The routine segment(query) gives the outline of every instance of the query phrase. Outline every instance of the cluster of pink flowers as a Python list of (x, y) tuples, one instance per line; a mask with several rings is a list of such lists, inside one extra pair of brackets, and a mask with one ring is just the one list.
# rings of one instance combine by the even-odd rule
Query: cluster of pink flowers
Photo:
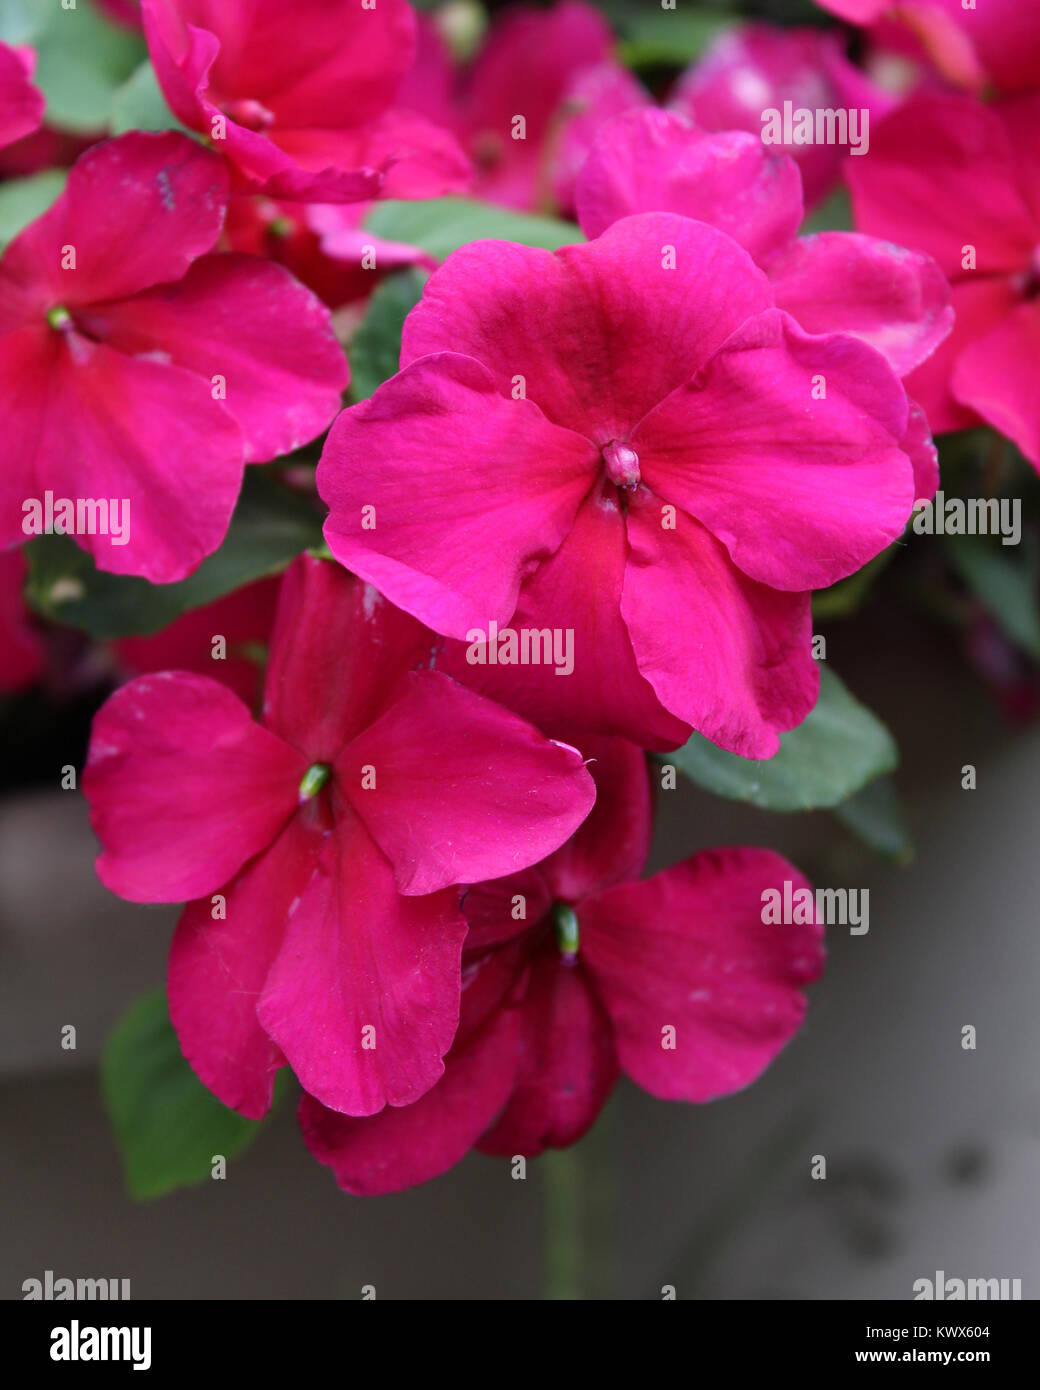
[[(590, 1127), (621, 1072), (659, 1098), (703, 1102), (750, 1084), (796, 1032), (823, 959), (821, 924), (764, 925), (763, 892), (805, 880), (773, 851), (740, 847), (699, 854), (645, 879), (653, 792), (646, 752), (675, 750), (695, 731), (742, 758), (768, 759), (817, 702), (810, 594), (851, 575), (901, 536), (916, 500), (934, 496), (939, 472), (931, 432), (989, 420), (1040, 466), (1040, 169), (1037, 95), (989, 103), (930, 78), (906, 98), (851, 65), (836, 34), (740, 29), (682, 77), (663, 107), (618, 63), (606, 21), (578, 0), (506, 13), (464, 70), (404, 1), (142, 0), (141, 22), (161, 91), (185, 132), (131, 133), (89, 147), (51, 208), (16, 237), (0, 261), (0, 378), (9, 409), (0, 450), (0, 546), (22, 544), (24, 498), (128, 498), (128, 538), (76, 535), (99, 569), (165, 583), (188, 577), (225, 537), (245, 471), (325, 437), (316, 476), (328, 548), (152, 637), (118, 644), (127, 680), (97, 714), (84, 781), (106, 886), (131, 901), (186, 903), (169, 955), (169, 1011), (184, 1054), (205, 1086), (246, 1117), (265, 1115), (279, 1068), (290, 1067), (304, 1092), (299, 1118), (308, 1147), (348, 1192), (389, 1192), (440, 1174), (472, 1148), (507, 1156), (572, 1143)], [(516, 208), (573, 210), (582, 230), (556, 253), (492, 239), (467, 244), (443, 261), (363, 230), (372, 200), (465, 193)], [(379, 273), (408, 263), (433, 271), (404, 326), (399, 370), (367, 400), (341, 408), (350, 376), (332, 312), (372, 289), (361, 257), (374, 251)], [(870, 158), (768, 148), (760, 139), (760, 107), (802, 88), (875, 111)], [(43, 118), (29, 55), (0, 47), (0, 142), (28, 135)], [(24, 684), (41, 663), (17, 603), (23, 561), (12, 552), (0, 570), (0, 621)], [(491, 633), (506, 630), (571, 639), (574, 668), (495, 662)], [(849, 164), (858, 231), (799, 236), (805, 214)], [(254, 667), (231, 661), (216, 679), (205, 648), (214, 629), (270, 644), (258, 716)], [(995, 62), (980, 29), (979, 61), (996, 81), (1018, 87), (1022, 67)], [(887, 6), (832, 0), (842, 18), (872, 24)]]

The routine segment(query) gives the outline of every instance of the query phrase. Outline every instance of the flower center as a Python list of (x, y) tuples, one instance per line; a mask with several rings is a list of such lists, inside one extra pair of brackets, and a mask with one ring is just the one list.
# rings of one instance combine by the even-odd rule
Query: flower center
[(1029, 301), (1040, 297), (1040, 246), (1036, 246), (1033, 251), (1029, 265), (1022, 279), (1022, 296)]
[(61, 305), (56, 305), (47, 311), (46, 318), (50, 327), (57, 331), (66, 331), (72, 326), (72, 318), (67, 308)]
[(315, 763), (308, 768), (299, 785), (298, 803), (302, 805), (313, 798), (327, 783), (331, 775), (331, 765), (323, 763)]
[(556, 943), (561, 954), (572, 962), (577, 955), (579, 947), (579, 925), (576, 913), (570, 905), (560, 902), (554, 904), (551, 913)]
[(603, 447), (601, 454), (608, 478), (619, 487), (633, 490), (640, 482), (639, 457), (633, 448), (619, 441), (614, 440)]
[(225, 114), (237, 124), (255, 132), (263, 132), (272, 126), (275, 120), (274, 113), (254, 99), (241, 99), (228, 102), (224, 108)]

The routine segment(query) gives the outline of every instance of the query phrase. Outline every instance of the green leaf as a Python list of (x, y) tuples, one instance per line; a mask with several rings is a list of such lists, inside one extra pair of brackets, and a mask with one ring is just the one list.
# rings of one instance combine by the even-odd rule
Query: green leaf
[[(966, 535), (948, 539), (946, 550), (952, 564), (967, 587), (992, 615), (1008, 637), (1035, 660), (1040, 660), (1040, 568), (1035, 548), (1027, 545), (1008, 548), (992, 542), (987, 537)], [(1020, 550), (1021, 554), (1013, 555), (1010, 550)]]
[(66, 536), (42, 536), (27, 547), (30, 569), (26, 595), (32, 606), (46, 618), (83, 629), (99, 639), (151, 634), (168, 625), (183, 612), (204, 605), (252, 581), (281, 570), (300, 552), (322, 543), (320, 517), (306, 499), (276, 483), (257, 469), (248, 468), (239, 502), (223, 545), (186, 579), (170, 585), (154, 585), (141, 578), (98, 571), (91, 558)]
[(868, 783), (863, 789), (835, 808), (833, 813), (847, 828), (869, 847), (885, 857), (900, 863), (908, 863), (913, 857), (914, 851), (902, 801), (891, 778), (882, 775)]
[(136, 1001), (123, 1015), (106, 1042), (101, 1061), (102, 1094), (121, 1152), (127, 1184), (132, 1196), (139, 1200), (158, 1197), (182, 1186), (199, 1184), (211, 1176), (212, 1159), (218, 1154), (228, 1158), (242, 1150), (256, 1135), (262, 1122), (248, 1120), (226, 1107), (202, 1085), (183, 1056), (168, 1015), (165, 992), (158, 988)]
[(717, 36), (736, 22), (738, 16), (731, 12), (681, 9), (667, 10), (656, 7), (643, 9), (620, 21), (622, 29), (620, 52), (622, 62), (632, 67), (663, 66), (684, 66), (700, 55)]
[(50, 0), (51, 16), (35, 40), (37, 44), (37, 63), (34, 80), (46, 97), (46, 123), (74, 132), (91, 133), (108, 128), (114, 94), (136, 69), (146, 54), (143, 37), (111, 22), (85, 0), (80, 0), (75, 9), (63, 10), (58, 0)]
[(151, 131), (184, 130), (170, 110), (163, 96), (150, 61), (146, 60), (138, 66), (126, 81), (113, 92), (110, 105), (109, 122), (112, 135), (118, 135), (133, 130)]
[(66, 170), (47, 170), (27, 177), (10, 180), (0, 184), (0, 249), (6, 246), (27, 226), (48, 209), (64, 189), (67, 176)]
[(836, 806), (862, 788), (871, 779), (896, 768), (899, 751), (885, 726), (850, 694), (838, 677), (822, 666), (819, 700), (802, 725), (780, 736), (780, 750), (771, 760), (751, 761), (721, 750), (701, 735), (695, 733), (683, 748), (665, 757), (673, 763), (694, 782), (717, 795), (776, 811), (797, 811)]
[(389, 276), (373, 292), (364, 318), (350, 347), (351, 381), (351, 396), (356, 401), (370, 397), (379, 385), (398, 371), (402, 330), (404, 319), (420, 298), (428, 272), (410, 268)]
[(585, 239), (576, 224), (553, 218), (530, 215), (469, 199), (448, 197), (421, 201), (388, 201), (376, 203), (365, 220), (366, 228), (381, 238), (416, 246), (438, 259), (443, 259), (460, 246), (478, 239), (502, 239), (551, 250)]

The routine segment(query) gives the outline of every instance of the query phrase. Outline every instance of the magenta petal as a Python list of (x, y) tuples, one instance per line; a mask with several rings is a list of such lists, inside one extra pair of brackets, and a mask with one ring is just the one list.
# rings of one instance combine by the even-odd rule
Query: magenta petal
[(1014, 441), (1025, 456), (1040, 470), (1040, 302), (1035, 300), (1021, 305), (1002, 322), (966, 347), (958, 357), (951, 379), (952, 391), (959, 401), (975, 410), (985, 420)]
[(500, 396), (487, 370), (472, 359), (451, 353), (417, 361), (379, 388), (372, 398), (342, 413), (330, 432), (317, 473), (318, 490), (331, 509), (324, 532), (332, 553), (345, 566), (371, 582), (394, 603), (444, 634), (464, 638), (471, 629), (510, 619), (524, 573), (559, 546), (593, 477), (597, 453), (585, 438), (549, 423), (532, 401)]
[(589, 734), (628, 738), (644, 747), (662, 751), (681, 746), (689, 736), (689, 726), (668, 712), (638, 668), (629, 634), (621, 616), (621, 595), (627, 551), (622, 513), (615, 490), (597, 487), (584, 499), (570, 532), (558, 551), (524, 582), (509, 626), (513, 631), (556, 629), (564, 640), (573, 632), (573, 671), (559, 676), (555, 665), (478, 664), (470, 661), (471, 646), (450, 642), (438, 663), (439, 669), (516, 711), (550, 735), (583, 747)]
[(184, 902), (218, 890), (251, 857), (272, 842), (296, 807), (299, 781), (307, 767), (300, 755), (252, 720), (244, 703), (217, 681), (180, 671), (138, 677), (114, 693), (96, 715), (82, 787), (91, 807), (91, 822), (103, 848), (96, 869), (105, 885), (122, 897), (141, 902)]
[[(639, 1085), (660, 1098), (702, 1102), (736, 1091), (754, 1081), (800, 1027), (806, 1007), (802, 988), (822, 973), (822, 926), (763, 923), (763, 890), (792, 885), (792, 893), (809, 887), (802, 875), (779, 856), (767, 850), (733, 849), (699, 854), (643, 882), (620, 884), (580, 903), (581, 958), (610, 1014), (621, 1066)], [(668, 1029), (674, 1029), (674, 1048), (667, 1047)]]
[(513, 1093), (503, 1113), (477, 1146), (484, 1152), (499, 1155), (537, 1155), (547, 1147), (565, 1147), (577, 1141), (592, 1126), (617, 1080), (618, 1066), (610, 1022), (584, 970), (563, 962), (553, 946), (547, 947), (534, 961), (523, 1010), (519, 1062)]
[(651, 786), (646, 756), (640, 747), (621, 739), (584, 739), (582, 750), (596, 787), (596, 801), (589, 815), (569, 841), (539, 866), (555, 899), (573, 903), (589, 892), (627, 878), (639, 876), (649, 854), (652, 825)]
[(390, 865), (361, 822), (346, 806), (336, 805), (334, 827), (315, 875), (292, 911), (281, 950), (267, 978), (258, 1008), (259, 1023), (280, 1047), (304, 1089), (329, 1108), (349, 1115), (370, 1115), (389, 1105), (408, 1105), (429, 1090), (439, 1078), (458, 1023), (460, 963), (465, 926), (455, 891), (405, 899), (396, 892)]
[(348, 739), (373, 721), (391, 701), (406, 670), (431, 660), (435, 638), (417, 622), (386, 601), (379, 593), (334, 563), (302, 554), (283, 576), (267, 668), (263, 715), (265, 724), (304, 754), (310, 762), (332, 762)]
[(154, 353), (213, 382), (219, 377), (227, 411), (239, 423), (245, 443), (247, 462), (262, 461), (295, 450), (325, 430), (337, 412), (349, 377), (345, 355), (335, 337), (328, 308), (280, 266), (253, 256), (222, 254), (200, 258), (177, 284), (160, 287), (120, 302), (92, 306), (82, 321), (114, 348), (129, 355)]
[(631, 108), (644, 108), (652, 105), (652, 99), (638, 79), (622, 63), (609, 58), (603, 62), (580, 70), (568, 87), (559, 118), (562, 128), (556, 138), (552, 156), (552, 189), (554, 198), (561, 209), (568, 211), (576, 206), (576, 183), (603, 126)]
[(596, 237), (617, 220), (639, 212), (671, 212), (706, 222), (729, 234), (758, 261), (792, 241), (803, 218), (800, 174), (791, 158), (770, 154), (759, 138), (743, 130), (712, 134), (700, 130), (683, 114), (658, 110), (638, 110), (622, 116), (604, 126), (577, 180), (576, 199), (578, 219), (587, 236)]
[(270, 1107), (276, 1071), (286, 1060), (259, 1023), (256, 1008), (267, 976), (280, 948), (292, 912), (313, 874), (322, 842), (320, 831), (296, 814), (270, 846), (246, 864), (239, 874), (221, 890), (225, 918), (214, 918), (213, 898), (202, 898), (186, 905), (172, 941), (168, 970), (168, 995), (171, 1019), (184, 1054), (201, 1080), (226, 1105), (253, 1119), (260, 1119)]
[[(809, 337), (787, 316), (773, 311), (747, 324), (695, 379), (667, 398), (643, 420), (632, 437), (645, 483), (663, 502), (676, 504), (708, 528), (747, 575), (771, 587), (795, 591), (827, 586), (860, 568), (902, 532), (914, 504), (912, 468), (897, 444), (907, 429), (907, 404), (904, 390), (879, 353), (844, 335)], [(813, 397), (822, 381), (826, 397)]]
[(444, 1077), (426, 1095), (407, 1107), (386, 1109), (371, 1118), (355, 1119), (329, 1111), (308, 1095), (301, 1100), (298, 1117), (306, 1145), (318, 1161), (333, 1169), (339, 1187), (356, 1195), (375, 1195), (399, 1191), (439, 1176), (458, 1163), (473, 1146), (508, 1099), (514, 1076), (519, 1023), (515, 1012), (505, 1012), (448, 1063)]
[(368, 1118), (353, 1118), (330, 1111), (308, 1095), (302, 1098), (298, 1115), (305, 1142), (316, 1160), (332, 1168), (340, 1188), (359, 1196), (399, 1191), (439, 1176), (461, 1160), (504, 1106), (512, 1088), (517, 1058), (519, 1015), (515, 1009), (505, 1009), (493, 1015), (483, 1028), (453, 1048), (440, 1081), (414, 1103), (400, 1108), (389, 1107)]
[(43, 94), (31, 84), (32, 66), (18, 50), (0, 42), (0, 149), (36, 131), (42, 123), (45, 104)]
[(772, 292), (763, 273), (731, 238), (700, 222), (666, 213), (648, 213), (617, 222), (593, 242), (562, 247), (556, 254), (505, 242), (477, 241), (453, 253), (426, 284), (422, 299), (404, 322), (401, 359), (403, 367), (425, 354), (451, 350), (475, 357), (492, 372), (498, 391), (509, 397), (521, 377), (526, 395), (556, 424), (586, 435), (601, 447), (615, 439), (624, 439), (647, 411), (701, 367), (749, 316), (773, 306)]
[(940, 479), (938, 456), (927, 417), (921, 406), (912, 400), (908, 400), (909, 412), (907, 430), (900, 442), (900, 448), (910, 459), (913, 471), (915, 501), (934, 499)]
[(337, 782), (392, 865), (400, 892), (410, 895), (430, 893), (448, 885), (496, 878), (536, 863), (565, 841), (590, 811), (595, 797), (594, 785), (577, 750), (548, 740), (526, 721), (435, 671), (412, 672), (404, 680), (401, 696), (378, 720), (348, 745), (336, 762)]
[(948, 282), (931, 257), (877, 239), (847, 232), (827, 232), (794, 240), (766, 265), (779, 308), (787, 311), (810, 333), (842, 332), (861, 338), (883, 354), (900, 377), (921, 363), (949, 333), (953, 322)]
[(974, 244), (980, 273), (1018, 270), (1027, 264), (1037, 241), (1036, 219), (1020, 189), (1016, 155), (998, 111), (970, 98), (943, 94), (930, 94), (910, 99), (871, 131), (870, 155), (847, 163), (856, 228), (931, 255), (950, 278), (961, 275), (964, 244)]
[(1021, 302), (1020, 293), (1012, 276), (980, 276), (955, 283), (952, 288), (951, 301), (955, 316), (952, 332), (926, 361), (906, 378), (906, 387), (911, 396), (920, 402), (935, 434), (967, 428), (979, 423), (979, 415), (953, 393), (951, 380), (959, 358), (966, 349), (1002, 324)]
[[(39, 286), (45, 309), (59, 305), (69, 307), (126, 296), (159, 283), (180, 279), (194, 259), (212, 249), (222, 227), (228, 196), (228, 176), (222, 160), (182, 133), (131, 133), (92, 146), (74, 165), (64, 192), (49, 210), (22, 232), (6, 250), (0, 270), (0, 278)], [(75, 247), (75, 266), (61, 267), (66, 246)]]
[[(225, 536), (242, 480), (242, 441), (239, 429), (201, 378), (180, 368), (144, 358), (128, 357), (73, 333), (61, 334), (45, 327), (0, 335), (0, 386), (9, 405), (0, 444), (0, 544), (23, 542), (23, 501), (52, 491), (55, 498), (104, 500), (107, 516), (103, 531), (95, 518), (95, 535), (78, 528), (75, 539), (105, 572), (139, 574), (157, 584), (181, 580), (218, 547)], [(119, 524), (110, 508), (113, 501), (118, 505)]]
[(622, 610), (640, 669), (666, 707), (724, 749), (748, 758), (770, 758), (779, 748), (778, 734), (800, 723), (815, 704), (820, 674), (810, 654), (811, 626), (809, 594), (783, 593), (752, 581), (733, 564), (722, 545), (704, 528), (679, 511), (675, 530), (662, 530), (659, 504), (637, 498), (629, 505), (628, 532), (631, 557), (626, 571)]

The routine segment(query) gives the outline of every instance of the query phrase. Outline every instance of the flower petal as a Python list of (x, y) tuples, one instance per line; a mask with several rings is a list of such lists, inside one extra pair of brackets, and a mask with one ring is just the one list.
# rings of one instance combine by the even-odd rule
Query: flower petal
[(334, 765), (338, 784), (394, 867), (399, 892), (410, 895), (431, 893), (450, 885), (500, 877), (536, 863), (565, 841), (591, 810), (595, 797), (594, 785), (577, 750), (550, 741), (523, 719), (433, 670), (406, 675), (400, 696), (381, 717), (346, 747)]
[(278, 953), (293, 909), (312, 877), (322, 844), (322, 832), (302, 815), (294, 815), (274, 842), (255, 857), (222, 890), (224, 917), (214, 917), (216, 906), (210, 897), (188, 903), (179, 921), (171, 945), (167, 979), (170, 1016), (183, 1053), (202, 1082), (226, 1105), (251, 1119), (261, 1119), (270, 1107), (275, 1075), (286, 1059), (261, 1026), (255, 1010), (267, 976)]
[(653, 109), (632, 111), (604, 125), (578, 178), (576, 196), (578, 219), (586, 236), (597, 237), (618, 219), (641, 212), (672, 212), (711, 224), (732, 237), (758, 261), (793, 240), (803, 217), (800, 174), (792, 159), (768, 153), (760, 138), (742, 130), (713, 134), (698, 130), (689, 118), (679, 113)]
[(343, 412), (330, 432), (317, 473), (318, 490), (331, 509), (324, 532), (332, 553), (345, 566), (371, 582), (394, 603), (444, 634), (464, 638), (469, 630), (511, 617), (524, 573), (559, 546), (594, 475), (596, 453), (586, 439), (549, 423), (532, 401), (500, 396), (487, 370), (472, 359), (452, 353), (417, 361), (379, 388), (371, 399)]
[(267, 667), (263, 711), (264, 723), (313, 762), (332, 762), (352, 735), (370, 725), (392, 700), (406, 671), (431, 660), (436, 638), (418, 623), (385, 600), (378, 592), (334, 563), (304, 554), (291, 565), (283, 578)]
[(335, 824), (317, 870), (291, 915), (282, 947), (267, 978), (258, 1007), (259, 1023), (280, 1047), (304, 1089), (328, 1108), (352, 1115), (371, 1115), (387, 1105), (406, 1106), (428, 1091), (439, 1078), (458, 1023), (460, 963), (465, 927), (456, 891), (406, 898), (396, 892), (390, 865), (357, 816), (338, 800), (334, 807)]
[(749, 758), (769, 758), (779, 749), (778, 734), (800, 723), (815, 704), (820, 674), (810, 655), (811, 621), (809, 594), (782, 593), (751, 580), (733, 564), (722, 545), (698, 523), (677, 512), (675, 530), (662, 530), (659, 504), (635, 495), (630, 505), (627, 525), (631, 559), (626, 570), (622, 610), (640, 669), (666, 707), (724, 749)]
[(252, 720), (248, 709), (229, 689), (213, 680), (181, 671), (138, 677), (115, 692), (96, 715), (82, 787), (91, 807), (91, 822), (103, 848), (96, 867), (104, 885), (120, 896), (139, 902), (184, 902), (218, 890), (248, 859), (271, 843), (296, 808), (298, 784), (307, 766), (299, 754)]
[(795, 239), (766, 265), (779, 308), (787, 311), (810, 333), (842, 332), (861, 338), (883, 354), (899, 377), (923, 362), (949, 333), (953, 322), (948, 282), (932, 258), (879, 239), (846, 232), (827, 232)]
[(549, 252), (505, 242), (477, 241), (453, 253), (425, 285), (422, 299), (404, 322), (401, 361), (403, 367), (425, 354), (451, 350), (475, 357), (491, 371), (498, 391), (508, 397), (521, 377), (526, 395), (556, 424), (585, 435), (600, 447), (626, 436), (648, 410), (700, 368), (749, 316), (773, 305), (772, 292), (762, 272), (732, 239), (705, 224), (666, 213), (647, 213), (615, 223), (597, 240)]
[(666, 750), (683, 745), (689, 736), (689, 727), (666, 710), (637, 666), (628, 631), (621, 617), (621, 595), (627, 552), (623, 520), (615, 489), (594, 488), (583, 501), (572, 528), (559, 550), (523, 582), (509, 630), (558, 634), (565, 659), (568, 641), (572, 641), (573, 670), (558, 676), (556, 664), (507, 665), (487, 662), (488, 644), (447, 643), (437, 668), (515, 711), (550, 735), (583, 748), (590, 734), (627, 737), (647, 748)]
[(133, 132), (92, 146), (75, 162), (64, 191), (50, 209), (18, 235), (4, 254), (0, 278), (37, 287), (43, 310), (60, 305), (70, 308), (100, 300), (120, 298), (157, 284), (181, 278), (195, 258), (211, 250), (220, 233), (227, 205), (228, 177), (222, 159), (178, 132), (149, 133)]
[[(0, 386), (9, 405), (0, 444), (0, 544), (22, 543), (33, 522), (22, 504), (33, 499), (42, 505), (46, 490), (74, 507), (91, 508), (72, 523), (76, 541), (106, 572), (138, 574), (157, 584), (181, 580), (222, 543), (241, 486), (243, 445), (239, 428), (200, 377), (173, 365), (122, 355), (102, 344), (44, 327), (0, 335)], [(56, 525), (70, 529), (55, 512)]]
[[(408, 1106), (386, 1108), (374, 1116), (354, 1118), (332, 1112), (308, 1095), (300, 1101), (299, 1120), (306, 1144), (316, 1159), (332, 1168), (340, 1188), (358, 1195), (372, 1195), (401, 1190), (440, 1175), (461, 1160), (501, 1110), (509, 1096), (516, 1071), (520, 1020), (518, 1012), (503, 995), (502, 986), (512, 987), (515, 970), (512, 953), (498, 952), (463, 979), (462, 1014), (458, 1036), (445, 1062), (444, 1076), (424, 1095)], [(473, 994), (481, 995), (474, 1009)]]
[(151, 290), (119, 302), (92, 306), (80, 319), (111, 347), (130, 356), (150, 354), (163, 357), (213, 383), (219, 376), (227, 410), (241, 427), (248, 462), (262, 461), (293, 451), (322, 432), (338, 412), (349, 377), (346, 358), (334, 334), (329, 310), (283, 268), (253, 255), (221, 254), (198, 259), (179, 283)]
[(631, 438), (645, 483), (662, 501), (676, 504), (708, 528), (744, 572), (762, 584), (793, 591), (827, 586), (854, 572), (902, 533), (914, 501), (911, 465), (897, 444), (907, 429), (905, 390), (877, 352), (844, 335), (806, 336), (788, 316), (772, 311), (747, 324), (697, 377), (673, 393), (645, 418)]
[[(581, 958), (609, 1012), (621, 1066), (635, 1082), (659, 1098), (703, 1102), (734, 1092), (755, 1080), (800, 1027), (806, 1007), (802, 988), (822, 973), (822, 927), (763, 923), (763, 889), (809, 889), (802, 875), (778, 855), (762, 849), (730, 849), (699, 854), (642, 882), (620, 884), (584, 900), (580, 905)], [(674, 1047), (667, 1046), (667, 1028), (674, 1029)]]

